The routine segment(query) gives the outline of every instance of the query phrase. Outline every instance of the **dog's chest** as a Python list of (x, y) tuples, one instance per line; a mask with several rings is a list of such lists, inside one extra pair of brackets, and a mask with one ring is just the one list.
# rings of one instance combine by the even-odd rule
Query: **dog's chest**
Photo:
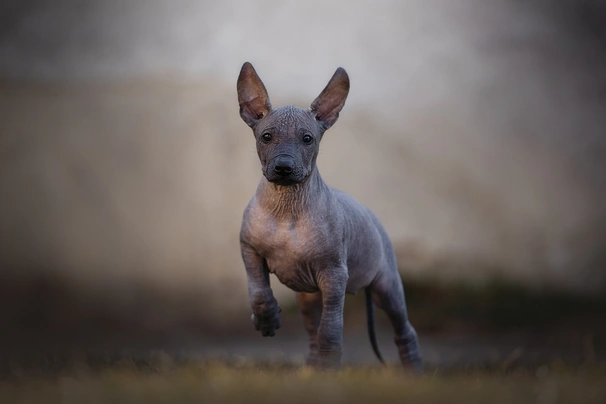
[(254, 236), (252, 242), (253, 246), (266, 261), (270, 272), (275, 274), (283, 284), (296, 291), (312, 292), (317, 290), (315, 272), (325, 258), (330, 252), (327, 248), (327, 236), (326, 231), (308, 226), (300, 222), (278, 221), (269, 216), (255, 223), (253, 231)]

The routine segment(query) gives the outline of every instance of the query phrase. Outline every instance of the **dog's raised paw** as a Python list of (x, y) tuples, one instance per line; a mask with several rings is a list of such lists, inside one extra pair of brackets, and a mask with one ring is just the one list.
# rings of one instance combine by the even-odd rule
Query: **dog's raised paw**
[(266, 316), (262, 315), (257, 316), (253, 313), (250, 318), (253, 322), (256, 330), (261, 332), (262, 336), (267, 337), (267, 336), (271, 337), (275, 336), (275, 331), (279, 329), (281, 325), (279, 313), (281, 312), (281, 308), (278, 307), (278, 310), (275, 314)]

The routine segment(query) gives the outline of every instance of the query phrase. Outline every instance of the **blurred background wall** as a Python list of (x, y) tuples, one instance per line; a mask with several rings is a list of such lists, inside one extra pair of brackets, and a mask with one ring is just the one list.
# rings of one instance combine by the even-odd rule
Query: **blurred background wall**
[[(603, 290), (605, 278), (606, 202), (606, 58), (605, 7), (598, 1), (433, 0), (383, 1), (158, 1), (13, 1), (0, 5), (0, 261), (5, 312), (40, 312), (97, 309), (128, 313), (144, 322), (178, 321), (179, 316), (248, 312), (245, 272), (239, 257), (238, 236), (241, 214), (261, 176), (251, 132), (239, 118), (234, 84), (243, 61), (251, 61), (266, 84), (275, 106), (290, 102), (305, 108), (320, 91), (338, 66), (347, 68), (353, 85), (340, 121), (325, 135), (319, 159), (320, 170), (328, 184), (347, 191), (374, 210), (392, 237), (404, 275), (474, 282), (496, 276), (537, 288), (556, 287), (589, 294)], [(90, 305), (69, 303), (68, 290)], [(285, 300), (293, 297), (282, 288), (277, 288)]]

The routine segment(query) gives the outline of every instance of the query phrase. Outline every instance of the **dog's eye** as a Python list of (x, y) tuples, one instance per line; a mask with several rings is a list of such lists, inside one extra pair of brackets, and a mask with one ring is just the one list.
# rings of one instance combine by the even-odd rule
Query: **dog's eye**
[(313, 139), (313, 137), (309, 135), (304, 135), (302, 139), (303, 143), (308, 144), (312, 143)]
[(264, 133), (262, 136), (263, 141), (268, 142), (272, 140), (272, 135), (269, 133)]

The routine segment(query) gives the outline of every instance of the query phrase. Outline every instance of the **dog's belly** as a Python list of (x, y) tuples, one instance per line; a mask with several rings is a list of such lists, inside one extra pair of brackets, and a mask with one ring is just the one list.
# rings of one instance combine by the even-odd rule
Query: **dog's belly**
[[(311, 293), (319, 291), (316, 274), (317, 271), (324, 271), (334, 269), (328, 266), (328, 262), (334, 263), (342, 260), (338, 256), (338, 248), (327, 249), (328, 243), (317, 243), (318, 237), (310, 238), (292, 234), (288, 237), (279, 230), (272, 235), (266, 234), (257, 249), (265, 259), (270, 273), (275, 274), (279, 281), (293, 291)], [(377, 241), (371, 239), (369, 245), (362, 242), (362, 246), (357, 246), (350, 251), (346, 262), (341, 266), (347, 268), (349, 278), (346, 289), (347, 294), (356, 294), (359, 290), (368, 286), (376, 275), (376, 271), (383, 261), (382, 253), (380, 247), (368, 248)]]
[(287, 251), (280, 251), (270, 257), (266, 258), (266, 260), (270, 273), (274, 273), (280, 282), (292, 290), (298, 292), (306, 292), (310, 293), (319, 291), (317, 283), (310, 263), (293, 260), (294, 254), (290, 255)]
[(348, 266), (348, 273), (349, 277), (346, 289), (346, 293), (355, 295), (362, 289), (370, 285), (376, 275), (376, 263), (350, 263)]

